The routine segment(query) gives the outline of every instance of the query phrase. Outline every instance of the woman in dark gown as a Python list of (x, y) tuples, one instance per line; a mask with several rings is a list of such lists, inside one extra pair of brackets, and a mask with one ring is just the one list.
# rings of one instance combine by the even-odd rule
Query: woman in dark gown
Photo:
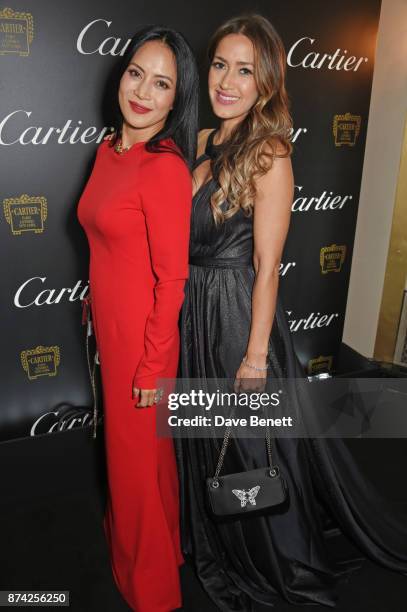
[[(368, 557), (388, 568), (407, 574), (407, 539), (406, 514), (398, 519), (358, 470), (342, 439), (279, 438), (273, 441), (274, 460), (279, 465), (289, 489), (289, 504), (264, 515), (224, 521), (215, 520), (208, 508), (205, 478), (213, 476), (222, 439), (186, 437), (174, 440), (180, 479), (182, 544), (185, 557), (192, 562), (204, 589), (222, 611), (251, 611), (255, 601), (273, 605), (281, 595), (292, 604), (323, 604), (334, 607), (337, 596), (335, 587)], [(190, 251), (190, 270), (181, 317), (181, 353), (179, 378), (234, 379), (242, 367), (242, 358), (247, 352), (254, 309), (252, 292), (256, 277), (253, 260), (256, 238), (252, 215), (247, 217), (242, 209), (219, 225), (215, 224), (210, 198), (219, 189), (217, 160), (223, 151), (222, 131), (229, 108), (224, 110), (211, 99), (214, 111), (222, 121), (220, 130), (202, 131), (194, 175), (200, 184), (193, 199)], [(269, 337), (267, 378), (306, 378), (295, 352), (281, 298), (278, 292), (275, 298), (275, 312)], [(231, 70), (237, 61), (238, 45), (256, 29), (263, 34), (263, 40), (269, 36), (271, 25), (261, 17), (253, 16), (229, 21), (214, 35), (210, 60), (221, 56), (219, 70)], [(249, 470), (268, 465), (264, 439), (231, 437), (222, 470), (224, 474)], [(340, 558), (332, 555), (332, 550), (347, 541), (344, 533), (361, 552), (357, 557), (349, 545)], [(232, 94), (239, 91), (232, 74), (225, 89)], [(312, 410), (312, 405), (305, 405), (294, 395), (298, 410)], [(223, 212), (229, 208), (225, 200), (221, 206)], [(208, 173), (202, 172), (205, 163)]]

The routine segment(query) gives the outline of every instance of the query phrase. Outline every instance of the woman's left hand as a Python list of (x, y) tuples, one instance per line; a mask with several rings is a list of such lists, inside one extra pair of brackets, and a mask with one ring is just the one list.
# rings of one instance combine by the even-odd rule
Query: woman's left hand
[[(267, 370), (262, 371), (256, 370), (246, 365), (242, 362), (236, 374), (234, 385), (235, 392), (253, 391), (257, 391), (259, 392), (264, 390), (266, 382)], [(264, 367), (265, 363), (260, 364), (254, 363), (257, 367)]]
[(142, 407), (151, 406), (156, 403), (156, 395), (158, 391), (157, 389), (141, 389), (133, 386), (133, 399), (139, 399), (139, 403), (135, 404), (136, 407)]

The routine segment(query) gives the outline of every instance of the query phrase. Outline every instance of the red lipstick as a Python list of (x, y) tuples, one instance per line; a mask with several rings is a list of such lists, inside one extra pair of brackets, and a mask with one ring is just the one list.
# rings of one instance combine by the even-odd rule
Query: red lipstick
[(138, 104), (138, 103), (131, 101), (129, 101), (129, 103), (133, 111), (139, 114), (144, 114), (149, 112), (153, 109), (148, 108)]

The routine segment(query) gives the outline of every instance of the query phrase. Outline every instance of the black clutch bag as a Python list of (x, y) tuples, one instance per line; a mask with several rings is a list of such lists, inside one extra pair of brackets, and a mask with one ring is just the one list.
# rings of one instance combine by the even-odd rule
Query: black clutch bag
[(206, 483), (209, 502), (212, 512), (218, 517), (248, 514), (262, 510), (268, 509), (284, 503), (287, 498), (287, 487), (278, 466), (272, 464), (270, 435), (268, 427), (266, 431), (266, 438), (269, 466), (247, 471), (219, 476), (227, 446), (230, 433), (230, 427), (226, 430), (214, 477), (207, 477)]

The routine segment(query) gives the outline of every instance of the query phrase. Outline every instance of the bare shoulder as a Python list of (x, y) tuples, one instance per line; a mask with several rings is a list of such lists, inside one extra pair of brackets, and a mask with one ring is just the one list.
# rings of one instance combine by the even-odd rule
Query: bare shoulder
[(276, 154), (272, 164), (268, 171), (256, 179), (256, 185), (259, 196), (264, 195), (272, 190), (275, 191), (280, 190), (292, 192), (294, 188), (294, 179), (291, 159), (291, 155), (287, 153), (285, 146), (276, 138), (273, 142), (273, 149), (268, 142), (265, 147), (265, 151)]
[(206, 143), (210, 133), (212, 132), (214, 128), (206, 128), (201, 130), (200, 130), (198, 134), (197, 156), (198, 158), (204, 152), (206, 145)]
[(202, 140), (203, 138), (206, 142), (208, 135), (209, 137), (210, 132), (212, 132), (214, 128), (204, 128), (206, 129), (201, 129), (198, 134), (198, 142)]
[(277, 136), (273, 136), (269, 141), (265, 143), (264, 147), (264, 151), (268, 153), (277, 155), (276, 159), (280, 159), (283, 157), (291, 157), (286, 153), (288, 152), (286, 148), (281, 141)]

